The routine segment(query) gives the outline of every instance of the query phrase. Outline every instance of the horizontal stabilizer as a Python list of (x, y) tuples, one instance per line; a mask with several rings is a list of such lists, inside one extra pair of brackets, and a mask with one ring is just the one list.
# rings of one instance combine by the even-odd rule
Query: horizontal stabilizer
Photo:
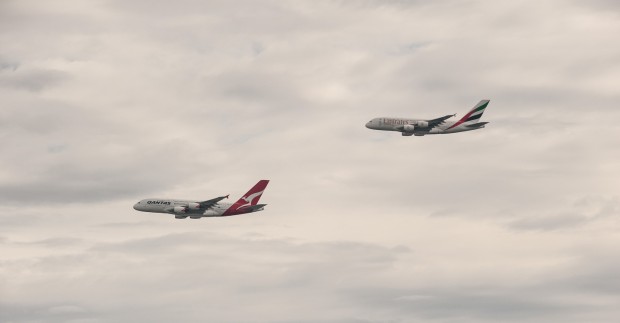
[(480, 128), (485, 127), (483, 126), (487, 124), (490, 122), (481, 122), (477, 123), (468, 125), (465, 126), (468, 128)]
[(263, 209), (267, 204), (257, 204), (255, 205), (254, 205), (242, 208), (244, 211), (248, 209), (252, 211), (252, 212), (257, 211), (259, 211)]

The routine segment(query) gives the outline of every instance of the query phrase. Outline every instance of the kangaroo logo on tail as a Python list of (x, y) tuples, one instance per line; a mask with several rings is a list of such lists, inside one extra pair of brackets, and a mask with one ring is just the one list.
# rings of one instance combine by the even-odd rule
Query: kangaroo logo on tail
[(261, 180), (253, 187), (242, 197), (233, 204), (225, 213), (233, 213), (240, 210), (243, 214), (243, 209), (257, 204), (260, 198), (265, 190), (269, 180)]
[[(245, 196), (241, 198), (241, 199), (245, 201), (246, 203), (238, 207), (238, 208), (242, 208), (249, 205), (256, 205), (260, 197), (264, 191), (264, 190), (256, 193), (254, 193), (246, 197)], [(255, 202), (253, 201), (256, 197), (256, 201)]]

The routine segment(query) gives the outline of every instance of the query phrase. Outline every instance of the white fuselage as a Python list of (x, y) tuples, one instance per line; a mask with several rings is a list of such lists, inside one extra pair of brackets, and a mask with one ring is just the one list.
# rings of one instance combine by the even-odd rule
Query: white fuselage
[[(144, 199), (135, 204), (133, 208), (139, 211), (158, 213), (174, 213), (174, 207), (187, 207), (187, 206), (197, 202), (188, 200), (166, 199), (160, 199), (154, 198), (152, 199)], [(222, 216), (232, 204), (230, 203), (218, 203), (206, 210), (187, 208), (183, 214), (192, 217), (191, 215), (203, 217), (213, 217)]]
[[(366, 124), (367, 128), (375, 130), (392, 131), (403, 132), (402, 127), (406, 125), (413, 125), (419, 122), (423, 122), (426, 120), (419, 119), (395, 118), (391, 117), (382, 117), (378, 118), (374, 118)], [(442, 134), (454, 133), (479, 129), (485, 127), (483, 126), (472, 128), (468, 127), (464, 124), (453, 127), (456, 122), (452, 121), (447, 121), (435, 127), (429, 131), (425, 131), (422, 127), (419, 132), (417, 129), (412, 132), (415, 135)]]

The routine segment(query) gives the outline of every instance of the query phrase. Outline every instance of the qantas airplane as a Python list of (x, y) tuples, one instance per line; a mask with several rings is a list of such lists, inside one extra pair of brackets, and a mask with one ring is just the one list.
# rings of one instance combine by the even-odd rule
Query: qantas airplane
[(174, 214), (176, 219), (186, 219), (188, 216), (193, 219), (198, 219), (204, 217), (212, 217), (229, 216), (254, 212), (263, 210), (266, 204), (257, 204), (269, 181), (270, 180), (260, 180), (256, 185), (249, 190), (246, 194), (233, 204), (227, 203), (219, 203), (220, 201), (229, 197), (228, 195), (204, 201), (177, 200), (173, 199), (145, 199), (140, 201), (132, 207), (136, 210), (145, 212), (164, 213)]
[(373, 119), (366, 124), (367, 128), (376, 130), (393, 131), (401, 132), (402, 136), (422, 136), (432, 134), (447, 134), (482, 129), (489, 122), (479, 122), (481, 117), (490, 101), (491, 100), (481, 100), (478, 104), (458, 121), (445, 121), (448, 119), (457, 115), (447, 115), (436, 119), (428, 120), (415, 119), (395, 118), (377, 118)]

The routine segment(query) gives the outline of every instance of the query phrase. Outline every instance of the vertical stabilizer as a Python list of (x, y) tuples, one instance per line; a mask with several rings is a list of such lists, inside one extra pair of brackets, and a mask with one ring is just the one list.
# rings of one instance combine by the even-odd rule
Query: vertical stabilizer
[(468, 125), (478, 123), (481, 117), (484, 112), (490, 101), (491, 100), (481, 100), (477, 105), (466, 114), (458, 121), (448, 129), (454, 128), (462, 124)]
[(243, 214), (242, 209), (256, 205), (261, 197), (269, 182), (269, 180), (261, 180), (245, 194), (229, 208), (224, 215), (229, 215), (237, 211), (241, 211)]

